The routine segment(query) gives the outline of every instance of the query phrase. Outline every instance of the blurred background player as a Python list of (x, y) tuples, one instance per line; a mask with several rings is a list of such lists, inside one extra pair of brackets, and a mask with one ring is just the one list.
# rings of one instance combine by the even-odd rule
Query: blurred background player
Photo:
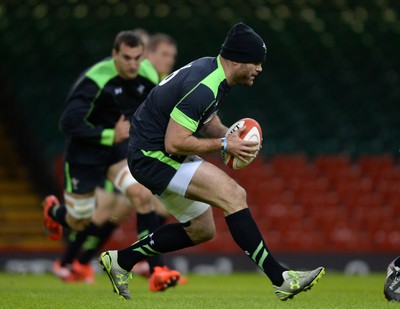
[[(172, 37), (164, 33), (158, 33), (151, 35), (145, 30), (141, 28), (137, 28), (132, 31), (140, 37), (144, 43), (145, 41), (145, 49), (144, 58), (141, 63), (139, 70), (139, 75), (145, 76), (156, 84), (157, 84), (172, 72), (173, 67), (174, 67), (177, 55), (177, 43)], [(161, 203), (155, 203), (156, 212), (160, 226), (164, 224), (170, 215), (169, 213)], [(135, 265), (132, 271), (137, 274), (142, 276), (147, 277), (149, 273), (149, 266), (147, 261), (141, 261)], [(183, 284), (187, 282), (187, 279), (181, 275), (179, 283)]]
[[(156, 85), (168, 75), (171, 73), (176, 61), (177, 53), (177, 43), (172, 37), (164, 33), (158, 33), (151, 35), (145, 30), (141, 28), (137, 28), (132, 31), (139, 36), (145, 44), (144, 58), (141, 62), (139, 69), (139, 75), (144, 76)], [(161, 203), (155, 203), (156, 212), (161, 226), (165, 221), (170, 214)]]
[[(89, 283), (94, 282), (94, 276), (90, 261), (98, 252), (100, 248), (109, 238), (118, 225), (130, 212), (124, 212), (126, 201), (108, 192), (113, 192), (113, 184), (106, 181), (106, 185), (104, 189), (100, 188), (95, 189), (102, 199), (102, 203), (106, 205), (102, 209), (109, 209), (113, 207), (119, 210), (118, 213), (111, 218), (111, 222), (106, 222), (96, 229), (88, 228), (81, 232), (72, 231), (66, 240), (66, 249), (61, 259), (56, 261), (53, 268), (53, 273), (64, 281), (72, 282), (82, 280)], [(167, 34), (158, 33), (150, 37), (144, 29), (137, 29), (132, 31), (141, 38), (143, 42), (147, 42), (148, 48), (145, 47), (145, 59), (140, 62), (139, 75), (147, 78), (157, 85), (162, 76), (169, 74), (174, 66), (177, 53), (177, 45), (175, 40)], [(156, 209), (157, 221), (157, 226), (164, 224), (170, 213), (155, 199), (154, 204)], [(150, 267), (146, 260), (134, 266), (133, 272), (142, 276), (147, 277), (151, 274)], [(108, 215), (100, 210), (94, 212), (94, 217)], [(186, 283), (187, 279), (181, 276), (179, 280), (181, 284)], [(146, 230), (143, 235), (139, 235), (139, 238), (147, 233)], [(93, 219), (96, 223), (100, 220)], [(104, 218), (100, 218), (102, 223)]]
[[(74, 241), (69, 243), (65, 257), (54, 268), (54, 273), (63, 278), (68, 278), (69, 262), (73, 264), (73, 273), (82, 275), (84, 281), (91, 282), (93, 277), (92, 272), (87, 260), (97, 246), (101, 244), (117, 226), (119, 219), (125, 217), (132, 207), (137, 211), (137, 229), (139, 237), (143, 237), (159, 225), (154, 210), (154, 203), (158, 203), (149, 190), (138, 183), (131, 175), (127, 167), (127, 141), (130, 125), (128, 120), (136, 109), (155, 85), (151, 80), (137, 74), (144, 51), (144, 45), (140, 38), (131, 31), (123, 31), (116, 36), (111, 58), (107, 58), (91, 67), (82, 74), (73, 87), (67, 99), (59, 125), (66, 136), (65, 165), (65, 188), (64, 195), (65, 205), (61, 205), (56, 197), (50, 196), (44, 200), (44, 223), (50, 233), (49, 239), (60, 239), (62, 232), (61, 224), (79, 232)], [(149, 281), (151, 290), (162, 290), (176, 283), (180, 276), (178, 272), (165, 267), (161, 259), (149, 258), (151, 276)], [(129, 199), (129, 203), (119, 196), (106, 198), (107, 192), (98, 188), (104, 184), (105, 179), (109, 179), (117, 189)], [(72, 260), (86, 238), (93, 244), (86, 247), (92, 251), (82, 255), (81, 263)], [(111, 207), (117, 205), (123, 207)]]
[(139, 74), (143, 74), (151, 78), (151, 80), (157, 84), (167, 76), (171, 73), (174, 66), (177, 54), (177, 45), (174, 39), (170, 36), (166, 34), (162, 33), (157, 33), (149, 37), (148, 44), (145, 50), (145, 58), (142, 62), (139, 70)]

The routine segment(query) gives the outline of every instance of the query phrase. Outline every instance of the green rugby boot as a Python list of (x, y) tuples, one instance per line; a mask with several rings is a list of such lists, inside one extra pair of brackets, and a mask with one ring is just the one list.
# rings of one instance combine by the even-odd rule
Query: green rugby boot
[(280, 300), (284, 301), (292, 298), (297, 294), (303, 291), (306, 291), (312, 288), (317, 282), (325, 273), (324, 267), (318, 267), (317, 269), (310, 271), (300, 271), (290, 270), (283, 272), (282, 276), (284, 280), (283, 284), (279, 287), (274, 285), (275, 293)]
[(101, 253), (99, 260), (100, 263), (107, 274), (113, 286), (114, 292), (118, 294), (120, 298), (127, 299), (132, 299), (128, 289), (128, 282), (132, 277), (132, 273), (123, 269), (118, 265), (117, 258), (117, 251), (115, 250), (113, 251), (108, 251)]

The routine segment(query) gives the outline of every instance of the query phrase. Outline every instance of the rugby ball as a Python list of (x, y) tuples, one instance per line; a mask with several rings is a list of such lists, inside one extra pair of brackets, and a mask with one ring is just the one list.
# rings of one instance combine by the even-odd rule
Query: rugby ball
[[(240, 138), (241, 138), (247, 141), (257, 141), (260, 145), (262, 141), (262, 131), (260, 126), (258, 122), (251, 118), (243, 118), (232, 125), (227, 131), (225, 135), (226, 137), (246, 125), (246, 129), (241, 133)], [(235, 170), (243, 168), (250, 164), (255, 158), (246, 158), (249, 162), (245, 162), (235, 157), (234, 157), (223, 151), (221, 151), (222, 157), (225, 164), (229, 167)]]

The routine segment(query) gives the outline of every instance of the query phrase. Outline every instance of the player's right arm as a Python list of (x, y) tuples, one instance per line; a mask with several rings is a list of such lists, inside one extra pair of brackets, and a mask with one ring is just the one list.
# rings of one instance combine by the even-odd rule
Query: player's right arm
[[(164, 142), (167, 153), (177, 155), (191, 155), (198, 154), (215, 153), (221, 151), (221, 142), (220, 138), (199, 138), (192, 134), (194, 133), (174, 120), (175, 119), (170, 118), (167, 129)], [(259, 146), (253, 141), (244, 141), (239, 137), (240, 133), (246, 128), (243, 127), (232, 133), (229, 139), (227, 152), (230, 154), (245, 160), (244, 157), (255, 157), (254, 151), (259, 150)]]
[(87, 78), (83, 78), (74, 88), (67, 99), (64, 110), (60, 119), (60, 128), (64, 134), (69, 135), (73, 137), (100, 144), (110, 146), (127, 138), (129, 129), (129, 122), (125, 120), (121, 120), (117, 123), (115, 128), (106, 128), (101, 125), (92, 123), (89, 119), (96, 103), (96, 99), (100, 96), (101, 90), (95, 82)]
[[(220, 152), (222, 144), (221, 138), (224, 138), (227, 128), (221, 122), (217, 115), (213, 115), (211, 107), (216, 101), (215, 93), (211, 91), (209, 87), (197, 82), (194, 87), (189, 82), (183, 92), (182, 99), (174, 107), (170, 114), (170, 117), (166, 131), (164, 141), (164, 146), (167, 153), (177, 155), (192, 155), (196, 154), (200, 155), (210, 153)], [(253, 153), (259, 149), (258, 143), (243, 140), (238, 136), (244, 129), (244, 128), (233, 133), (228, 139), (228, 146), (227, 153), (241, 158), (246, 156), (253, 157)], [(206, 138), (200, 138), (193, 134), (197, 131)], [(207, 122), (205, 115), (207, 111), (211, 114)], [(205, 123), (200, 128), (201, 123)]]

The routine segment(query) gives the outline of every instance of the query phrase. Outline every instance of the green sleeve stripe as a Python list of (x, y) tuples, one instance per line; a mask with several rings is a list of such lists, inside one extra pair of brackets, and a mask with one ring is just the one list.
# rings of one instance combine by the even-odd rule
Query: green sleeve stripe
[(115, 131), (114, 129), (104, 129), (102, 132), (101, 137), (100, 144), (108, 146), (112, 146), (114, 141)]
[(168, 157), (161, 151), (149, 151), (141, 150), (144, 155), (158, 160), (164, 163), (169, 165), (173, 168), (177, 170), (178, 170), (181, 164), (178, 162)]
[(68, 162), (65, 162), (64, 168), (65, 176), (66, 191), (69, 193), (72, 193), (72, 184), (69, 170), (69, 166)]
[(138, 73), (141, 76), (149, 80), (156, 85), (160, 82), (160, 79), (158, 73), (154, 67), (148, 59), (144, 59), (140, 64), (139, 70)]
[(118, 73), (114, 63), (114, 59), (112, 57), (111, 59), (100, 62), (96, 64), (87, 71), (85, 75), (96, 83), (100, 89), (104, 88), (104, 87), (110, 80), (118, 75)]
[(178, 123), (186, 128), (192, 132), (195, 132), (199, 124), (199, 122), (192, 119), (186, 115), (175, 106), (173, 110), (170, 115), (171, 118)]

